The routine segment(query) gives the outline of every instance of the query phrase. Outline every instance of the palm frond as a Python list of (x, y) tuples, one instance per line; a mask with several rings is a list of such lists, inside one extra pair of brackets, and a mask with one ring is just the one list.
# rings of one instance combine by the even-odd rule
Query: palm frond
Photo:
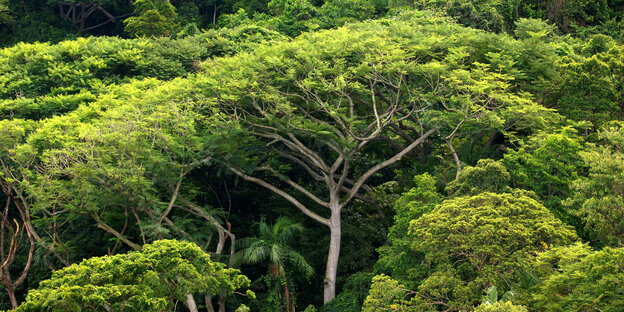
[(289, 250), (288, 251), (288, 256), (287, 256), (289, 264), (292, 265), (295, 270), (299, 271), (304, 273), (307, 278), (314, 274), (314, 270), (305, 259), (302, 255), (291, 249)]

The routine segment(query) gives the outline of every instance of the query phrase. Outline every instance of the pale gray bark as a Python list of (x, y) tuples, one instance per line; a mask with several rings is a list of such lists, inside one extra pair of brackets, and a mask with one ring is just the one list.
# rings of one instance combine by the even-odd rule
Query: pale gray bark
[(198, 307), (197, 309), (196, 303), (192, 294), (191, 295), (190, 293), (186, 295), (186, 305), (190, 312), (198, 312)]
[(328, 254), (324, 284), (324, 303), (327, 303), (335, 298), (337, 271), (341, 245), (341, 205), (336, 203), (331, 206), (332, 212), (330, 228), (330, 242)]

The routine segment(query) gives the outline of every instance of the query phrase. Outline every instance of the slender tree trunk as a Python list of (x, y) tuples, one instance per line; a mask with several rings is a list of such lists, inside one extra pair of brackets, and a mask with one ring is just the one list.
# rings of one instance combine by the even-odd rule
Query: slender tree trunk
[(212, 303), (212, 296), (208, 294), (205, 294), (204, 297), (205, 301), (206, 309), (208, 312), (215, 312), (214, 307)]
[(186, 304), (190, 312), (198, 312), (198, 310), (196, 304), (196, 303), (192, 294), (189, 293), (185, 296), (187, 297)]
[(217, 230), (219, 238), (216, 249), (216, 254), (221, 255), (224, 247), (226, 238), (225, 233), (223, 230), (217, 228)]
[(217, 13), (217, 1), (215, 0), (213, 8), (213, 25), (217, 24), (216, 23)]
[(226, 292), (223, 292), (223, 293), (219, 295), (218, 302), (219, 308), (219, 312), (224, 312), (226, 311), (225, 306), (226, 308)]
[(286, 310), (287, 312), (291, 312), (290, 309), (290, 296), (288, 286), (287, 279), (284, 275), (285, 287), (284, 291), (286, 303)]
[(18, 305), (15, 294), (15, 288), (11, 287), (6, 287), (7, 292), (11, 303), (12, 309), (13, 310), (15, 310), (18, 306)]
[(324, 305), (335, 298), (336, 284), (336, 279), (340, 252), (341, 236), (341, 206), (338, 202), (338, 199), (334, 199), (330, 205), (331, 215), (329, 229), (330, 227), (330, 243), (326, 268), (326, 271), (324, 283)]

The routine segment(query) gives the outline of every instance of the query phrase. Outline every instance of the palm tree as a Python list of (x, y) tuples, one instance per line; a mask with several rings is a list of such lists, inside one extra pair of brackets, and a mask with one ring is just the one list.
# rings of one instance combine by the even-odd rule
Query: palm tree
[[(258, 237), (247, 238), (239, 240), (235, 243), (241, 248), (234, 256), (234, 263), (239, 264), (245, 263), (252, 264), (268, 261), (268, 274), (270, 278), (277, 279), (283, 279), (285, 283), (284, 292), (287, 312), (295, 312), (294, 301), (291, 302), (286, 273), (286, 268), (292, 269), (304, 273), (308, 277), (313, 273), (313, 269), (302, 256), (288, 245), (297, 235), (303, 231), (303, 226), (298, 223), (294, 223), (289, 219), (285, 217), (279, 217), (273, 226), (262, 221), (257, 224), (258, 228)], [(277, 284), (277, 292), (281, 299), (281, 292)]]

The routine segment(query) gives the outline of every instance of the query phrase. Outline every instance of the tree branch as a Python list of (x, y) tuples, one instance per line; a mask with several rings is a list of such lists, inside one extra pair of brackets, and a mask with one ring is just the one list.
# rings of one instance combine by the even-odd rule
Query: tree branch
[(431, 129), (418, 139), (413, 142), (409, 145), (402, 151), (394, 155), (394, 156), (383, 162), (378, 164), (370, 169), (360, 177), (354, 185), (344, 201), (343, 200), (343, 204), (345, 204), (351, 200), (359, 190), (366, 180), (376, 173), (380, 170), (399, 161), (402, 157), (413, 149), (420, 144), (432, 134), (438, 130), (434, 129)]
[(240, 170), (228, 164), (227, 166), (231, 171), (245, 180), (255, 183), (266, 188), (285, 199), (295, 206), (302, 212), (309, 217), (326, 226), (330, 226), (330, 220), (329, 220), (318, 215), (310, 210), (297, 200), (293, 197), (280, 189), (269, 183), (260, 179), (250, 176), (244, 173)]

